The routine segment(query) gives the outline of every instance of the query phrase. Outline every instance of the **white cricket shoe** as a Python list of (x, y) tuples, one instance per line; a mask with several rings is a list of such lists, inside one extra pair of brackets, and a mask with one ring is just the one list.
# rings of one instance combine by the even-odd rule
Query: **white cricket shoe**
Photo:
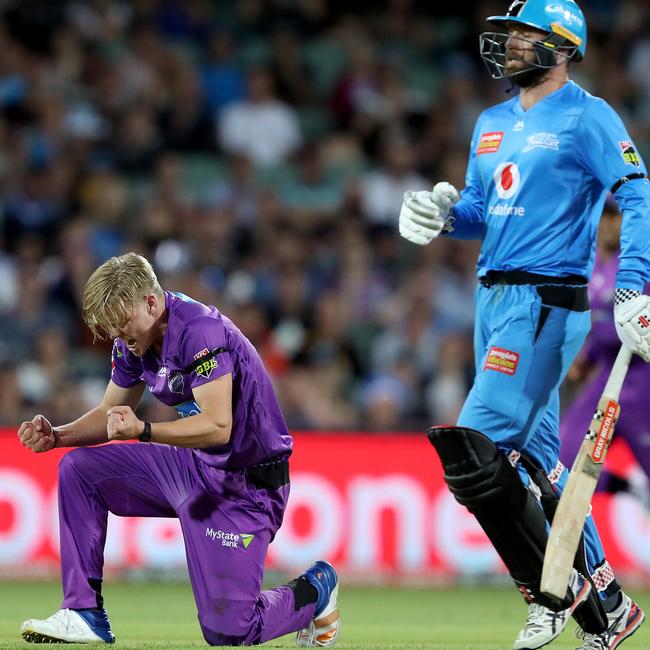
[(86, 609), (82, 610), (66, 609), (61, 609), (45, 620), (29, 619), (21, 625), (20, 632), (25, 641), (33, 643), (96, 643), (101, 642), (111, 644), (115, 642), (115, 638), (111, 631), (109, 622), (105, 609), (99, 610)]
[[(326, 561), (317, 561), (304, 573), (300, 577), (304, 578), (314, 586), (318, 595), (314, 618), (309, 626), (297, 632), (296, 643), (299, 647), (329, 647), (335, 645), (340, 629), (340, 618), (338, 614), (337, 602), (339, 582), (336, 570)], [(316, 625), (322, 620), (329, 617), (336, 613), (336, 619), (328, 624), (324, 625)]]
[(526, 624), (519, 633), (513, 645), (513, 650), (536, 650), (552, 642), (564, 631), (575, 608), (587, 598), (591, 589), (591, 584), (574, 569), (571, 578), (569, 585), (575, 598), (570, 607), (559, 612), (555, 612), (535, 602), (529, 604)]
[(641, 608), (624, 593), (620, 606), (607, 614), (609, 625), (608, 630), (601, 634), (591, 634), (578, 630), (577, 637), (582, 639), (582, 644), (578, 650), (615, 650), (641, 626), (645, 619), (645, 614)]

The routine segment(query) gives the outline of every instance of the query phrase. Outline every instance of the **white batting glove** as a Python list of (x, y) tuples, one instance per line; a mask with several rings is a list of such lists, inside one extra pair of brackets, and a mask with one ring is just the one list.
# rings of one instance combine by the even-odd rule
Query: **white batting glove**
[(634, 290), (624, 289), (616, 289), (615, 296), (614, 316), (617, 333), (623, 344), (634, 353), (642, 357), (646, 362), (650, 362), (650, 297)]
[(404, 195), (403, 203), (400, 211), (399, 226), (400, 235), (411, 242), (420, 245), (427, 245), (444, 231), (452, 231), (453, 218), (449, 217), (449, 212), (459, 198), (458, 191), (448, 183), (437, 183), (432, 192), (420, 191), (407, 191)]
[(447, 218), (452, 207), (457, 203), (460, 198), (460, 195), (458, 191), (454, 186), (447, 182), (438, 182), (433, 188), (431, 195), (431, 201), (438, 206), (441, 210), (445, 219)]

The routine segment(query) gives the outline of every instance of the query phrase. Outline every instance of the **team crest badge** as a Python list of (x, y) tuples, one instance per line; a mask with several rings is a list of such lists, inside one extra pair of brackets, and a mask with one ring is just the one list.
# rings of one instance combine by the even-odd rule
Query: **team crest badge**
[(184, 390), (184, 380), (183, 376), (181, 372), (176, 372), (171, 374), (168, 378), (168, 387), (171, 392), (177, 394), (183, 394)]

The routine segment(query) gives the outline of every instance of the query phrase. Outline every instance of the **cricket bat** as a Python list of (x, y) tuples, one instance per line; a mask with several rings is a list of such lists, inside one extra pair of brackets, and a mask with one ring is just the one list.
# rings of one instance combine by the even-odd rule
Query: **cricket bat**
[(541, 580), (541, 591), (545, 594), (561, 599), (565, 597), (575, 557), (586, 518), (589, 512), (593, 495), (620, 412), (618, 401), (623, 382), (633, 353), (625, 346), (621, 346), (585, 438), (574, 462), (566, 486), (561, 495), (553, 520), (546, 547)]

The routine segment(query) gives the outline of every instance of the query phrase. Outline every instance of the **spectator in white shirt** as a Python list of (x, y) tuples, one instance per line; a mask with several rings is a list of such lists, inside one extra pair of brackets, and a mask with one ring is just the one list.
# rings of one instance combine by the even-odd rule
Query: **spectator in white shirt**
[(252, 160), (255, 165), (268, 166), (280, 163), (300, 146), (302, 140), (298, 120), (294, 110), (277, 99), (272, 78), (266, 68), (258, 67), (251, 70), (248, 75), (248, 96), (245, 100), (228, 105), (222, 111), (218, 119), (218, 137), (221, 148), (230, 153), (243, 154)]

